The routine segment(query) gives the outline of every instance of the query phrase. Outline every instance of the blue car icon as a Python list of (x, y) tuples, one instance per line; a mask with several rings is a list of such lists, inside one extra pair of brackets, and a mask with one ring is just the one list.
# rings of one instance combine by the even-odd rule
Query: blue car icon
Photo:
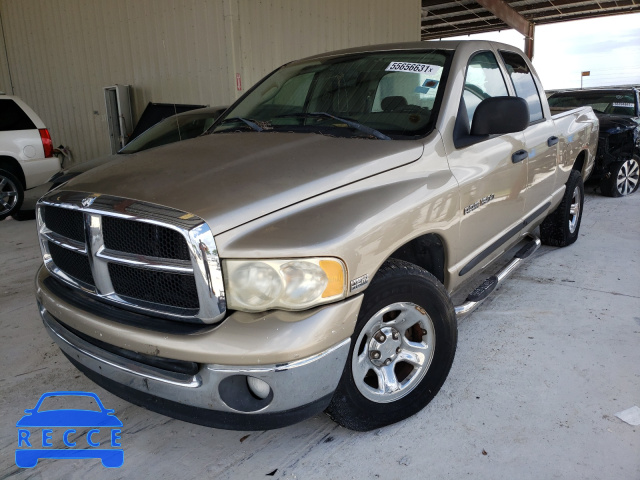
[[(25, 410), (26, 415), (17, 422), (18, 432), (18, 448), (15, 453), (16, 466), (23, 468), (31, 468), (35, 467), (39, 459), (100, 459), (104, 467), (115, 468), (122, 466), (124, 459), (123, 449), (114, 447), (121, 447), (118, 442), (123, 424), (114, 414), (114, 410), (105, 408), (97, 395), (90, 392), (68, 391), (49, 392), (42, 395), (34, 408)], [(62, 409), (39, 411), (43, 401), (50, 397), (89, 397), (95, 401), (100, 410), (68, 409)], [(92, 448), (73, 448), (77, 444), (69, 439), (70, 435), (77, 432), (73, 427), (80, 428), (93, 428), (86, 433), (87, 444)], [(66, 427), (63, 436), (64, 443), (68, 448), (64, 449), (52, 448), (51, 437), (53, 432), (52, 428)], [(93, 435), (100, 433), (100, 428), (111, 429), (110, 444), (111, 448), (99, 448), (101, 444), (93, 439)], [(34, 447), (38, 447), (35, 434), (30, 440), (31, 432), (27, 429), (43, 427), (41, 443), (42, 448), (32, 448), (32, 441)]]

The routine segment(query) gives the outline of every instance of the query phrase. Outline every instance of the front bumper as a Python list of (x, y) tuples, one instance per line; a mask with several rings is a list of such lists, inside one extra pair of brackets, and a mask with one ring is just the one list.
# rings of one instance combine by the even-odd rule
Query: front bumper
[[(243, 351), (244, 361), (253, 363), (245, 365), (200, 361), (187, 354), (166, 356), (170, 360), (197, 362), (197, 372), (185, 373), (168, 370), (122, 356), (103, 348), (105, 337), (95, 332), (93, 323), (85, 321), (89, 313), (80, 311), (54, 295), (42, 281), (49, 275), (41, 270), (37, 278), (37, 295), (40, 314), (48, 333), (74, 365), (99, 385), (130, 402), (172, 417), (191, 422), (219, 428), (245, 430), (259, 430), (282, 427), (315, 415), (326, 408), (338, 383), (347, 360), (350, 343), (350, 334), (318, 352), (304, 357), (291, 352), (292, 345), (307, 348), (311, 339), (300, 339), (292, 336), (300, 326), (298, 322), (280, 322), (272, 337), (289, 339), (289, 343), (281, 347), (291, 355), (289, 360), (262, 364), (259, 356), (254, 356), (251, 350)], [(353, 331), (361, 299), (356, 298), (319, 309), (301, 323), (312, 323), (336, 317), (350, 324)], [(176, 337), (209, 337), (209, 350), (214, 351), (220, 348), (215, 342), (216, 334), (224, 332), (223, 326), (229, 322), (228, 329), (235, 326), (230, 316), (219, 328), (191, 335), (161, 334), (165, 340), (173, 340), (176, 344), (185, 339)], [(248, 386), (248, 376), (260, 380), (269, 385), (269, 394), (264, 398), (257, 397)], [(246, 331), (241, 328), (234, 337), (227, 332), (219, 338), (228, 339), (235, 337), (236, 345), (226, 345), (226, 349), (240, 348)], [(125, 340), (117, 348), (142, 351), (130, 346), (129, 339), (141, 334), (140, 330), (128, 338), (131, 328), (123, 329)], [(261, 338), (264, 344), (270, 344), (269, 336)], [(154, 355), (163, 357), (156, 346)], [(103, 320), (103, 324), (109, 327), (111, 320)], [(284, 317), (290, 321), (292, 311)], [(148, 332), (151, 338), (158, 332)], [(188, 342), (182, 348), (189, 348)]]

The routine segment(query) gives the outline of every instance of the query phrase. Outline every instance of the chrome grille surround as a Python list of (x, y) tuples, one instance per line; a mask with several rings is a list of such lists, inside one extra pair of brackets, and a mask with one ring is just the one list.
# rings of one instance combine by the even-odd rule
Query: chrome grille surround
[[(221, 266), (212, 232), (204, 220), (190, 213), (155, 204), (124, 198), (84, 192), (54, 191), (40, 199), (36, 208), (39, 240), (45, 266), (52, 275), (69, 285), (102, 300), (148, 314), (181, 321), (212, 324), (224, 319), (226, 311), (226, 304)], [(195, 282), (199, 305), (199, 309), (187, 309), (164, 304), (149, 302), (120, 295), (115, 292), (109, 273), (109, 263), (171, 274), (193, 275)], [(116, 217), (125, 220), (150, 224), (176, 231), (185, 239), (189, 252), (190, 260), (161, 258), (110, 250), (105, 247), (102, 226), (102, 217)], [(44, 209), (47, 205), (82, 212), (84, 224), (85, 242), (80, 242), (47, 229)], [(67, 274), (55, 264), (49, 249), (49, 242), (73, 252), (87, 256), (95, 285), (89, 285)]]

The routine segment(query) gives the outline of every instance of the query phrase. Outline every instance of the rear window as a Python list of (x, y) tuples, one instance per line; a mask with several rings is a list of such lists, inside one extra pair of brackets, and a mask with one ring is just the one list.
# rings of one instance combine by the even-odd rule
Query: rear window
[(0, 99), (0, 131), (23, 130), (34, 129), (36, 128), (34, 124), (24, 111), (11, 99)]
[(617, 115), (632, 116), (636, 115), (635, 100), (635, 95), (633, 91), (583, 91), (556, 93), (548, 98), (550, 107), (556, 109), (571, 109), (584, 106), (591, 106), (595, 112), (599, 113)]

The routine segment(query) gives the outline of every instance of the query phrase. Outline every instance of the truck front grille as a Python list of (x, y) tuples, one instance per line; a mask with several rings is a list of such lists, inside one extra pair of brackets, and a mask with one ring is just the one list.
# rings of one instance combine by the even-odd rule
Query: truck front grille
[(196, 323), (211, 323), (223, 319), (226, 308), (220, 263), (212, 233), (206, 223), (194, 215), (160, 206), (115, 197), (88, 195), (72, 191), (46, 195), (39, 203), (37, 212), (39, 233), (45, 264), (54, 277), (97, 297), (98, 300), (116, 303), (130, 309), (137, 309), (167, 318)]
[(50, 206), (44, 208), (44, 215), (47, 226), (50, 230), (64, 237), (80, 242), (85, 242), (84, 223), (82, 212)]
[(94, 286), (94, 280), (87, 255), (75, 252), (57, 245), (49, 240), (48, 247), (52, 260), (58, 268), (71, 277), (90, 286)]
[(189, 251), (184, 237), (174, 230), (153, 224), (129, 221), (114, 217), (103, 217), (102, 225), (105, 247), (113, 250), (152, 257), (167, 258), (183, 260), (190, 260)]
[(135, 299), (187, 309), (197, 309), (199, 305), (194, 276), (164, 272), (157, 272), (113, 263), (109, 263), (108, 269), (115, 292), (121, 295)]

